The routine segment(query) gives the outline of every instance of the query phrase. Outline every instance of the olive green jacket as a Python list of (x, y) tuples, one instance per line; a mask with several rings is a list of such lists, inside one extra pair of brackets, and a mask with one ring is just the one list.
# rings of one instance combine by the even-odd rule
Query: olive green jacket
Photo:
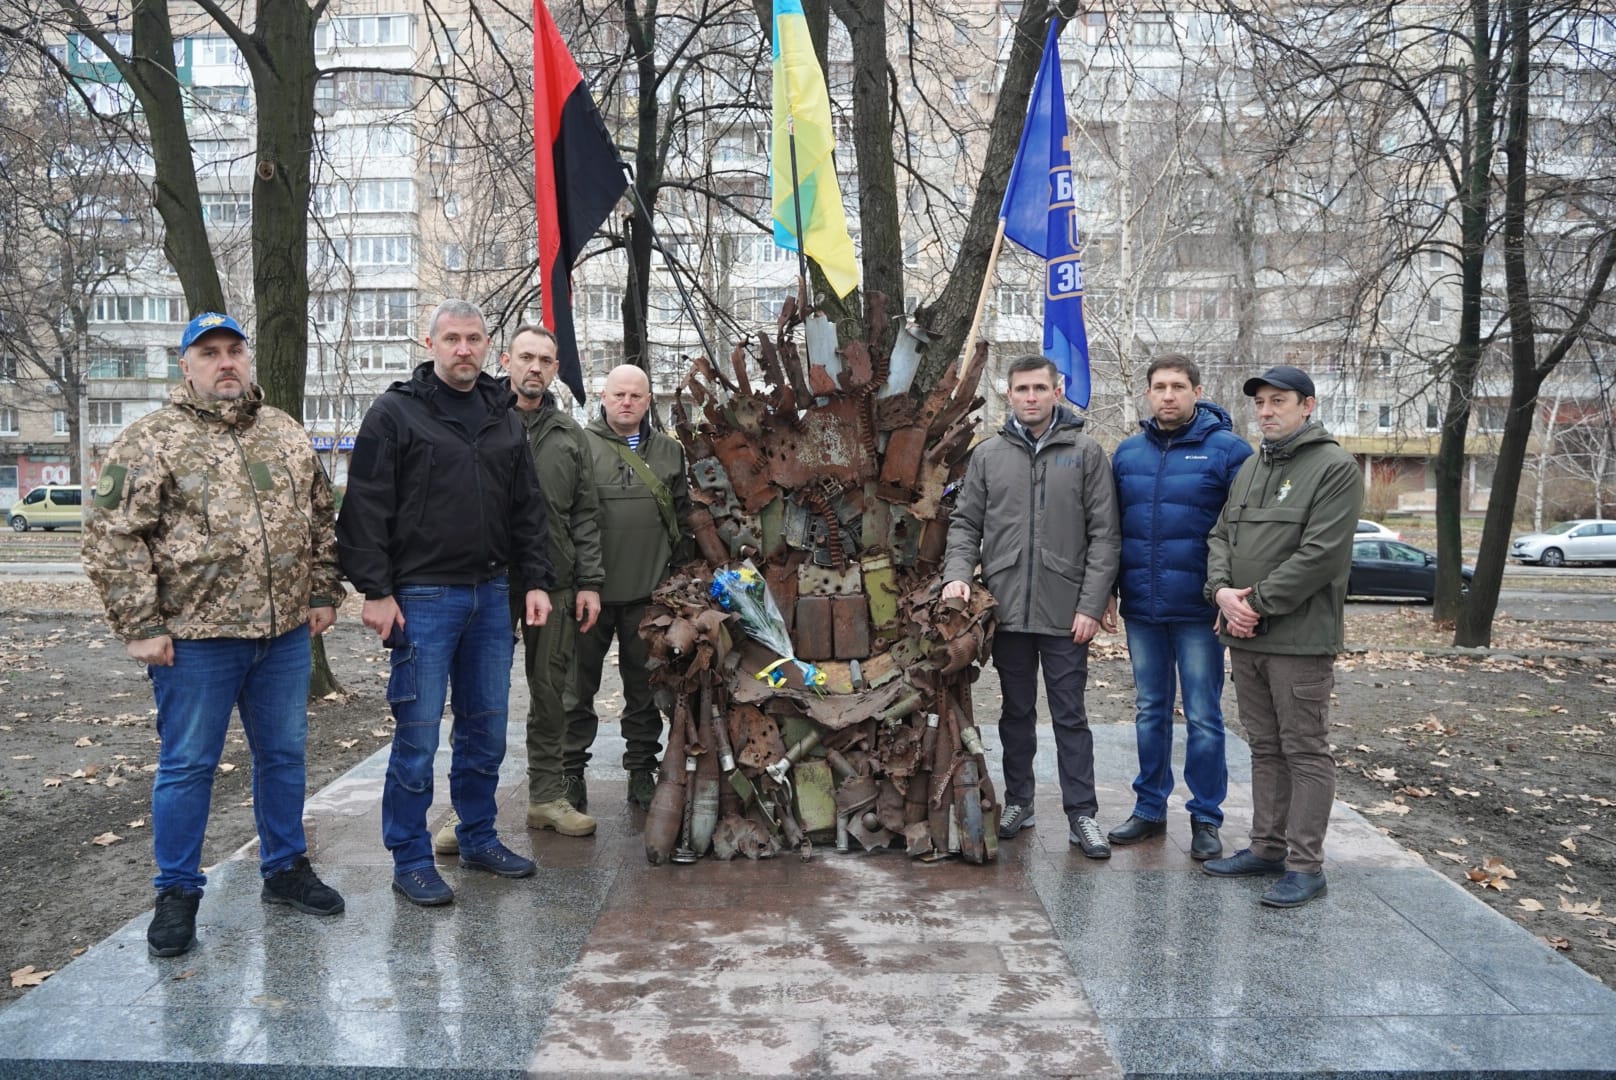
[[(601, 517), (600, 503), (593, 481), (588, 437), (573, 419), (555, 405), (553, 396), (546, 392), (541, 407), (534, 411), (515, 410), (526, 432), (535, 469), (549, 512), (550, 559), (553, 567), (553, 590), (579, 589), (600, 591), (605, 581), (602, 554)], [(524, 590), (512, 588), (513, 598)]]
[(1216, 604), (1217, 589), (1253, 587), (1247, 600), (1263, 619), (1259, 636), (1241, 639), (1220, 631), (1221, 640), (1230, 647), (1271, 654), (1332, 655), (1343, 649), (1344, 609), (1356, 523), (1363, 503), (1362, 474), (1356, 462), (1319, 423), (1309, 422), (1289, 441), (1276, 448), (1263, 448), (1245, 460), (1232, 484), (1224, 507), (1210, 534), (1205, 598)]
[(254, 385), (244, 398), (232, 401), (199, 401), (184, 383), (172, 391), (169, 404), (132, 422), (110, 448), (85, 526), (82, 559), (87, 574), (100, 593), (113, 631), (125, 641), (169, 635), (177, 639), (272, 638), (306, 624), (310, 607), (339, 606), (344, 596), (337, 562), (332, 489), (302, 425), (287, 414), (263, 404), (262, 391)]
[(603, 562), (605, 573), (602, 603), (625, 604), (646, 600), (669, 575), (672, 566), (689, 558), (694, 546), (689, 524), (690, 502), (683, 449), (677, 440), (642, 423), (639, 454), (671, 493), (680, 535), (677, 544), (672, 541), (654, 495), (615, 448), (627, 445), (627, 440), (613, 431), (602, 416), (597, 416), (586, 428), (596, 491), (600, 501)]

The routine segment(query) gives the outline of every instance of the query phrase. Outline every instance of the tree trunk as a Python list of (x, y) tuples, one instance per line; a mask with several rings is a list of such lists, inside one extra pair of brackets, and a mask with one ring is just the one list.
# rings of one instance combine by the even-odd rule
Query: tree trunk
[(174, 45), (167, 0), (143, 0), (133, 6), (130, 86), (139, 98), (149, 134), (155, 170), (152, 201), (164, 224), (164, 253), (179, 278), (191, 316), (210, 310), (223, 311), (225, 300), (203, 220), (185, 110), (174, 64)]
[[(837, 16), (850, 33), (853, 57), (853, 150), (859, 191), (862, 291), (886, 294), (889, 311), (896, 314), (904, 310), (903, 248), (899, 227), (900, 215), (893, 147), (893, 120), (884, 0), (831, 0)], [(890, 349), (902, 321), (895, 317), (889, 321), (886, 340), (875, 344), (882, 349)], [(861, 327), (851, 330), (851, 336), (863, 337)], [(852, 305), (849, 316), (857, 318), (857, 305)]]
[[(1493, 480), (1481, 544), (1468, 596), (1455, 621), (1455, 645), (1473, 647), (1489, 645), (1527, 446), (1534, 422), (1537, 396), (1543, 377), (1536, 365), (1536, 332), (1526, 260), (1526, 218), (1528, 199), (1529, 74), (1531, 42), (1529, 0), (1505, 0), (1506, 25), (1501, 36), (1509, 58), (1504, 101), (1506, 174), (1502, 217), (1504, 234), (1503, 253), (1510, 328), (1511, 399)], [(1449, 575), (1458, 573), (1459, 559), (1448, 562)], [(1467, 313), (1472, 300), (1479, 307), (1479, 289), (1475, 297), (1466, 294)], [(1447, 556), (1438, 549), (1439, 568)]]
[(930, 328), (933, 340), (920, 365), (911, 391), (918, 396), (927, 393), (950, 366), (958, 364), (966, 348), (975, 346), (966, 341), (986, 274), (1001, 206), (1024, 123), (1032, 87), (1041, 59), (1048, 18), (1062, 18), (1046, 0), (1027, 0), (1017, 21), (1003, 81), (996, 101), (984, 163), (966, 231), (948, 279), (936, 302), (917, 311), (917, 320)]
[[(1470, 131), (1470, 144), (1461, 151), (1461, 318), (1450, 376), (1447, 409), (1443, 419), (1436, 464), (1437, 580), (1432, 619), (1443, 623), (1457, 620), (1460, 613), (1463, 555), (1461, 523), (1464, 507), (1465, 448), (1472, 402), (1482, 355), (1480, 320), (1484, 262), (1490, 226), (1491, 171), (1494, 154), (1498, 60), (1493, 56), (1490, 0), (1472, 0), (1471, 77), (1474, 81), (1474, 116)], [(1473, 606), (1477, 593), (1472, 583), (1468, 600)]]

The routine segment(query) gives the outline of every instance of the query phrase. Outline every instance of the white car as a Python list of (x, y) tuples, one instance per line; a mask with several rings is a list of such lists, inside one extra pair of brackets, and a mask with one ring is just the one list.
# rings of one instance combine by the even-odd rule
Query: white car
[(1514, 538), (1510, 548), (1510, 557), (1523, 563), (1536, 563), (1548, 567), (1559, 567), (1574, 561), (1616, 561), (1616, 521), (1605, 519), (1578, 519), (1560, 523), (1541, 533), (1534, 533)]
[(1398, 541), (1403, 539), (1400, 533), (1376, 522), (1365, 520), (1358, 520), (1355, 532), (1355, 541), (1372, 539)]

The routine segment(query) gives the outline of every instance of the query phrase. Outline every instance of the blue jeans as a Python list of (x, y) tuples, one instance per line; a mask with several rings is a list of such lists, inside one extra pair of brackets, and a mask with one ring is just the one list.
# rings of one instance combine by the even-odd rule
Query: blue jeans
[(396, 726), (382, 799), (383, 838), (399, 873), (433, 865), (434, 859), (426, 818), (433, 798), (433, 771), (446, 699), (453, 713), (450, 797), (461, 822), (456, 832), (462, 851), (481, 851), (495, 844), (495, 795), (505, 750), (509, 687), (514, 645), (508, 582), (503, 576), (480, 585), (402, 585), (393, 593), (406, 621), (393, 635), (388, 696)]
[(1136, 794), (1134, 816), (1151, 821), (1165, 821), (1168, 799), (1173, 789), (1172, 754), (1175, 683), (1181, 686), (1187, 733), (1184, 778), (1192, 796), (1186, 804), (1192, 820), (1221, 826), (1227, 786), (1224, 725), (1221, 702), (1224, 679), (1224, 650), (1209, 620), (1190, 622), (1147, 623), (1132, 619), (1124, 624), (1136, 686), (1136, 736), (1140, 771), (1132, 786)]
[(174, 641), (174, 665), (148, 667), (157, 707), (157, 728), (161, 745), (152, 798), (153, 843), (158, 872), (153, 883), (159, 891), (176, 885), (199, 890), (206, 880), (200, 868), (215, 771), (219, 763), (233, 708), (238, 708), (253, 762), (252, 790), (263, 877), (285, 869), (307, 850), (302, 819), (306, 788), (307, 698), (312, 662), (306, 625), (271, 639), (224, 638)]

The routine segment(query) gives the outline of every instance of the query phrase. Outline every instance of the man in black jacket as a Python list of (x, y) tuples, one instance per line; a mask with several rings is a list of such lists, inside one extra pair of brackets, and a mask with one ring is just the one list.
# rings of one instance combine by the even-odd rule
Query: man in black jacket
[(495, 793), (504, 752), (512, 649), (508, 568), (514, 565), (529, 588), (522, 605), (528, 625), (544, 625), (550, 613), (547, 517), (521, 423), (511, 410), (512, 395), (482, 370), (490, 344), (482, 311), (464, 300), (444, 300), (433, 313), (425, 343), (433, 358), (377, 399), (360, 426), (337, 530), (341, 568), (365, 598), (360, 619), (392, 650), (388, 698), (397, 725), (383, 791), (383, 838), (394, 859), (394, 889), (422, 907), (450, 903), (454, 893), (436, 871), (427, 820), (443, 708), (452, 683), (453, 753), (449, 777), (451, 801), (457, 814), (460, 865), (511, 878), (532, 875), (535, 863), (506, 849), (494, 831)]

